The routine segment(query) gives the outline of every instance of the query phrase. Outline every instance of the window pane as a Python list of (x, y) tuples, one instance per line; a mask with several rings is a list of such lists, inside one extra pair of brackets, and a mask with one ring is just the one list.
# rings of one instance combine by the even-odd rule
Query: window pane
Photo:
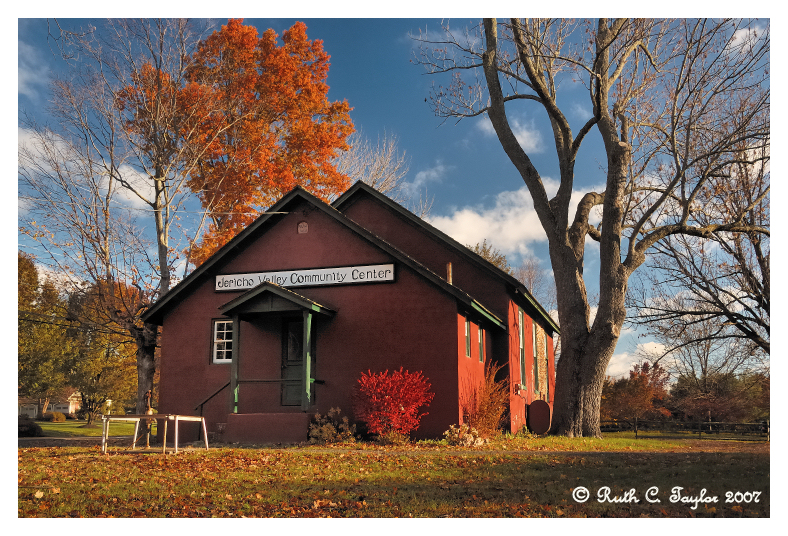
[(482, 362), (484, 361), (484, 332), (483, 330), (480, 326), (478, 331), (479, 341), (479, 361)]
[(232, 357), (232, 321), (219, 320), (214, 322), (213, 357), (213, 362), (226, 361), (231, 361)]
[(470, 321), (466, 318), (465, 324), (466, 346), (466, 356), (470, 356), (471, 354), (470, 328)]

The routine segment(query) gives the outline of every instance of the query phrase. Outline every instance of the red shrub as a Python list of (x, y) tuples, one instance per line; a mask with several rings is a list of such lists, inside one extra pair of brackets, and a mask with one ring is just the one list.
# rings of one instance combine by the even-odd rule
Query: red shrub
[(429, 392), (430, 385), (420, 372), (410, 373), (401, 367), (399, 371), (394, 371), (390, 376), (388, 371), (381, 373), (363, 373), (359, 379), (354, 402), (354, 412), (357, 419), (365, 423), (369, 432), (383, 436), (392, 433), (407, 434), (416, 429), (422, 417), (428, 413), (419, 414), (419, 409), (432, 401), (434, 393)]

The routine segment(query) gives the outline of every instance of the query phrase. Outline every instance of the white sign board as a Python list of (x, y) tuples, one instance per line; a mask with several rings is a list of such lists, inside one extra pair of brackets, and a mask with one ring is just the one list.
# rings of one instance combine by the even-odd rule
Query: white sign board
[(376, 265), (341, 267), (254, 273), (223, 275), (216, 276), (215, 291), (230, 291), (247, 290), (265, 282), (271, 282), (284, 287), (317, 286), (383, 282), (394, 280), (394, 264), (389, 264)]

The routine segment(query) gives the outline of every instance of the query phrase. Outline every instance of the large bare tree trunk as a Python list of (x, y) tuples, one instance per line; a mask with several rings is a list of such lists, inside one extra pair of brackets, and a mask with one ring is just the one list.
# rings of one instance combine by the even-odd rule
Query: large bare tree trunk
[(142, 328), (135, 327), (129, 330), (133, 332), (137, 348), (137, 362), (138, 384), (136, 407), (136, 414), (143, 414), (147, 411), (146, 402), (146, 393), (153, 390), (155, 373), (155, 352), (158, 336), (158, 326), (151, 324), (144, 324)]

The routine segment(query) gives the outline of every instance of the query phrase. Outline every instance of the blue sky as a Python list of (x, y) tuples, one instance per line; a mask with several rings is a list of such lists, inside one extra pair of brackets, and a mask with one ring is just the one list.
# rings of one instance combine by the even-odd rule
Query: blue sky
[[(245, 22), (256, 26), (261, 33), (270, 27), (280, 34), (297, 20), (305, 21), (309, 38), (323, 40), (325, 50), (332, 56), (328, 79), (330, 100), (347, 100), (352, 108), (351, 117), (357, 129), (373, 142), (385, 135), (397, 136), (399, 149), (409, 160), (408, 182), (435, 199), (429, 221), (462, 243), (473, 244), (486, 239), (505, 254), (512, 265), (519, 265), (524, 254), (532, 254), (541, 260), (542, 268), (549, 273), (550, 267), (544, 234), (532, 209), (523, 182), (501, 148), (486, 117), (465, 119), (457, 123), (436, 117), (425, 100), (433, 83), (448, 83), (447, 75), (432, 76), (414, 62), (419, 43), (410, 37), (422, 31), (439, 32), (442, 20), (438, 19), (260, 19), (246, 18)], [(52, 53), (47, 38), (47, 19), (20, 19), (18, 23), (18, 107), (44, 121), (48, 78), (63, 67)], [(517, 134), (546, 183), (557, 188), (557, 161), (546, 114), (535, 105), (527, 103), (511, 110), (510, 115)], [(585, 141), (576, 165), (576, 189), (588, 189), (605, 183), (601, 168), (604, 158), (598, 133), (594, 131)], [(560, 102), (576, 131), (591, 114), (587, 95), (580, 86), (567, 85)], [(620, 342), (609, 373), (620, 376), (630, 368), (635, 342), (634, 333), (627, 332)], [(588, 248), (586, 263), (587, 284), (590, 294), (597, 291), (598, 250), (593, 245)], [(447, 21), (453, 29), (460, 30), (470, 23), (466, 18)], [(67, 25), (78, 25), (87, 21), (68, 20)], [(214, 19), (218, 26), (227, 19)]]

